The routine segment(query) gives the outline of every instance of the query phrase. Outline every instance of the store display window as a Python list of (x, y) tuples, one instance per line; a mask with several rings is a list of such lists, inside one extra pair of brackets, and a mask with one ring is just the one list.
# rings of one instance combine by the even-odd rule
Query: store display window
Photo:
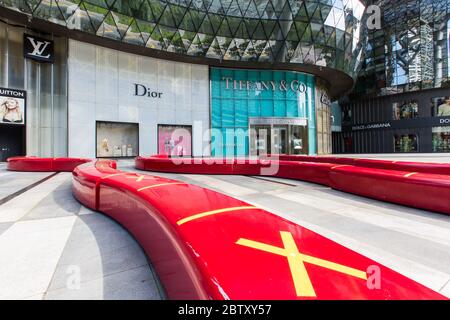
[(406, 153), (411, 152), (417, 152), (418, 150), (418, 139), (417, 135), (413, 134), (408, 134), (406, 135), (395, 135), (394, 138), (394, 151), (397, 152), (402, 152)]
[(450, 126), (445, 126), (447, 127), (433, 127), (432, 130), (432, 144), (433, 152), (450, 152)]
[(136, 123), (126, 123), (112, 122), (96, 121), (96, 141), (97, 145), (96, 154), (97, 158), (121, 158), (136, 157), (139, 153), (138, 149), (139, 141), (139, 125)]
[(188, 156), (192, 156), (192, 126), (180, 125), (158, 125), (158, 154), (161, 154), (179, 157)]
[(393, 114), (394, 120), (399, 120), (417, 118), (418, 116), (418, 103), (416, 100), (412, 100), (408, 102), (395, 102), (393, 105)]
[(437, 117), (441, 117), (450, 116), (450, 97), (437, 97), (432, 99), (432, 112), (433, 116)]

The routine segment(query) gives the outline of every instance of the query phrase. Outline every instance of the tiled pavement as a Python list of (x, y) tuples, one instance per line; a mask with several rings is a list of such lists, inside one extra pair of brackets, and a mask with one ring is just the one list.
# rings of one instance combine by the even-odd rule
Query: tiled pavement
[[(141, 248), (129, 234), (115, 222), (100, 213), (96, 213), (80, 205), (73, 197), (71, 191), (71, 173), (60, 173), (0, 206), (0, 299), (161, 299), (163, 294)], [(15, 190), (28, 183), (33, 183), (49, 174), (23, 173), (9, 173), (4, 170), (4, 165), (0, 165), (0, 190)]]
[[(125, 230), (108, 218), (83, 207), (71, 195), (70, 173), (60, 173), (0, 206), (0, 299), (159, 299), (163, 296), (154, 275), (141, 249)], [(283, 179), (236, 176), (215, 176), (164, 174), (156, 174), (203, 186), (230, 195), (266, 209), (317, 232), (373, 259), (445, 295), (450, 297), (450, 216), (385, 203), (343, 193), (318, 185)], [(13, 182), (1, 178), (11, 175), (20, 190), (19, 181), (34, 182), (46, 176), (26, 173), (7, 173), (0, 163), (0, 188)], [(133, 162), (119, 162), (120, 169), (134, 171)]]

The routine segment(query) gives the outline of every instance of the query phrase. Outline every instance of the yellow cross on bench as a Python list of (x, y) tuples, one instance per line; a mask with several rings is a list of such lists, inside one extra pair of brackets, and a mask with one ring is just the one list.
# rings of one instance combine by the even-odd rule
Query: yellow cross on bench
[(131, 176), (127, 175), (126, 178), (129, 179), (133, 179), (137, 182), (140, 182), (146, 179), (150, 180), (154, 180), (156, 178), (152, 177), (143, 175), (135, 174), (137, 175)]
[(366, 272), (328, 261), (307, 255), (302, 254), (299, 250), (291, 233), (282, 231), (280, 232), (284, 248), (282, 248), (242, 238), (237, 241), (236, 244), (278, 255), (283, 256), (287, 258), (297, 296), (300, 297), (316, 297), (315, 291), (303, 262), (312, 264), (364, 280), (367, 280), (367, 274)]

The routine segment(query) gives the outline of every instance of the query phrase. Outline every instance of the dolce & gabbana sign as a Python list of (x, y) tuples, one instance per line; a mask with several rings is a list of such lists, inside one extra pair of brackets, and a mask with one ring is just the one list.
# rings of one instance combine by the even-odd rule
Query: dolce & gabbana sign
[(258, 81), (240, 80), (236, 80), (230, 77), (223, 77), (222, 79), (225, 83), (226, 90), (244, 90), (251, 91), (249, 90), (266, 91), (274, 91), (278, 90), (282, 91), (286, 91), (290, 90), (296, 92), (302, 93), (306, 93), (307, 89), (306, 85), (298, 80), (286, 81), (287, 80), (275, 81), (271, 80), (263, 81), (265, 80)]
[(391, 123), (387, 122), (385, 123), (381, 123), (369, 124), (352, 126), (352, 131), (368, 130), (377, 129), (382, 129), (391, 128)]

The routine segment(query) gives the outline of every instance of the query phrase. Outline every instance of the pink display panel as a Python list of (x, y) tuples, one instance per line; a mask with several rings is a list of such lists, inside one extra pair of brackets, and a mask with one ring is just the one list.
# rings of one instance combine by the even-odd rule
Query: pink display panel
[(178, 156), (192, 156), (192, 126), (166, 125), (158, 125), (158, 150), (159, 154), (163, 155)]

